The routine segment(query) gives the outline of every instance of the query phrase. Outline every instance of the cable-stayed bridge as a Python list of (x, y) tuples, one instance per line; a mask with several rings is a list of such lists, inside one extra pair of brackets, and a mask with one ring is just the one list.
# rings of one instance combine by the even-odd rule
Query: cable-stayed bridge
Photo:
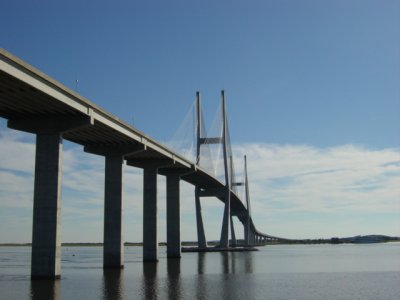
[[(219, 249), (225, 250), (231, 247), (260, 245), (269, 241), (284, 240), (264, 233), (257, 229), (251, 217), (249, 184), (245, 156), (243, 179), (238, 181), (235, 175), (235, 169), (227, 119), (224, 92), (221, 93), (221, 107), (216, 129), (206, 133), (201, 110), (200, 96), (197, 92), (193, 113), (192, 146), (188, 148), (171, 144), (175, 151), (120, 120), (81, 96), (4, 50), (0, 48), (0, 117), (7, 119), (9, 128), (36, 134), (36, 143), (31, 271), (32, 278), (48, 277), (59, 278), (61, 270), (61, 224), (60, 220), (61, 210), (62, 141), (65, 139), (84, 146), (84, 151), (105, 157), (104, 209), (104, 234), (103, 263), (104, 267), (122, 267), (124, 263), (122, 223), (123, 211), (122, 191), (123, 187), (123, 162), (130, 166), (143, 169), (143, 261), (158, 261), (157, 214), (157, 174), (166, 176), (167, 191), (167, 257), (172, 258), (181, 257), (180, 216), (180, 181), (183, 180), (195, 186), (195, 204), (197, 224), (198, 246), (201, 251), (208, 248), (203, 222), (200, 198), (205, 197), (215, 197), (224, 203)], [(244, 244), (239, 246), (235, 236), (233, 219), (238, 219), (244, 227)], [(239, 195), (238, 188), (243, 190), (244, 197)], [(179, 136), (176, 140), (185, 140)]]

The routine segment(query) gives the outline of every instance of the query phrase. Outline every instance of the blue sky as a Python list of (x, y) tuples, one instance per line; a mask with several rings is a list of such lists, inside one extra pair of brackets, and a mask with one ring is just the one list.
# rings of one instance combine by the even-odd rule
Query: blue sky
[[(172, 137), (193, 102), (197, 90), (201, 90), (206, 121), (209, 125), (219, 102), (220, 89), (226, 90), (231, 137), (239, 156), (246, 152), (255, 163), (250, 163), (255, 219), (261, 230), (290, 237), (312, 237), (374, 233), (400, 235), (400, 84), (400, 1), (381, 0), (333, 1), (302, 0), (298, 1), (126, 1), (43, 1), (4, 1), (0, 2), (0, 46), (11, 52), (115, 115), (157, 139), (165, 141)], [(87, 228), (86, 234), (102, 240), (102, 159), (82, 154), (80, 148), (66, 143), (66, 164), (64, 168), (63, 221), (65, 240), (84, 240), (85, 236), (79, 232), (79, 224)], [(6, 130), (2, 119), (0, 152), (4, 153), (8, 147), (27, 148), (27, 168), (1, 159), (0, 222), (2, 228), (10, 228), (10, 233), (0, 232), (0, 242), (12, 240), (25, 241), (30, 239), (33, 137)], [(140, 217), (140, 183), (127, 190), (126, 234), (128, 240), (140, 240)], [(205, 209), (209, 214), (208, 235), (213, 238), (219, 237), (221, 210), (220, 204), (206, 202)], [(192, 204), (189, 200), (182, 216), (185, 225), (184, 238), (189, 239), (195, 234)], [(78, 171), (96, 175), (91, 189), (82, 188), (85, 178), (69, 178)], [(17, 192), (4, 187), (8, 181), (19, 180), (24, 187)], [(140, 171), (127, 169), (126, 177), (140, 181)], [(12, 231), (15, 217), (26, 227)], [(183, 192), (190, 199), (193, 188), (185, 186)]]

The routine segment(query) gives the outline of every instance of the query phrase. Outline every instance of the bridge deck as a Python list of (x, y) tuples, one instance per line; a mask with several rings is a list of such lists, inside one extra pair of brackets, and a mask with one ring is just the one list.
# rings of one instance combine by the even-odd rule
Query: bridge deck
[[(159, 171), (160, 175), (177, 169), (182, 173), (186, 173), (181, 178), (185, 181), (204, 189), (215, 188), (223, 188), (224, 184), (203, 169), (146, 135), (142, 132), (102, 109), (90, 101), (11, 54), (4, 49), (0, 49), (0, 117), (8, 119), (9, 125), (16, 121), (26, 120), (32, 122), (29, 124), (39, 123), (51, 119), (65, 119), (81, 117), (87, 117), (91, 119), (91, 125), (63, 132), (63, 138), (83, 146), (88, 149), (104, 146), (122, 147), (133, 146), (142, 146), (143, 150), (124, 156), (130, 166), (142, 167), (155, 161), (162, 162)], [(241, 222), (245, 223), (246, 208), (236, 194), (232, 192), (231, 197), (231, 210), (233, 215), (237, 215)], [(220, 200), (225, 201), (221, 196)]]
[[(63, 138), (70, 141), (84, 146), (89, 152), (96, 153), (93, 149), (105, 146), (119, 148), (137, 148), (142, 150), (127, 154), (124, 158), (128, 165), (142, 168), (154, 162), (158, 163), (158, 173), (164, 175), (170, 172), (178, 172), (182, 174), (181, 179), (193, 185), (198, 186), (203, 189), (210, 189), (223, 188), (224, 184), (204, 169), (197, 165), (148, 136), (136, 128), (124, 122), (77, 93), (58, 82), (0, 47), (0, 117), (7, 119), (9, 126), (16, 122), (26, 121), (30, 124), (40, 123), (46, 120), (58, 119), (67, 122), (71, 119), (85, 117), (90, 119), (90, 126), (84, 126), (63, 132)], [(238, 196), (231, 190), (231, 213), (236, 216), (244, 225), (246, 221), (247, 210)], [(257, 230), (251, 219), (251, 229), (256, 235), (277, 239), (286, 240), (281, 238), (265, 234)], [(224, 202), (224, 197), (217, 197), (220, 201)], [(22, 130), (30, 131), (28, 126)]]

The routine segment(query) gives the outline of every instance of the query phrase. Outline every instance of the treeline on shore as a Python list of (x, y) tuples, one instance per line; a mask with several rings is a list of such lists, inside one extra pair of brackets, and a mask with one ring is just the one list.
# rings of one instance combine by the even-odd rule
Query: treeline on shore
[(389, 242), (400, 241), (400, 237), (394, 237), (383, 235), (367, 235), (363, 236), (359, 235), (357, 236), (340, 238), (338, 237), (334, 237), (327, 239), (319, 238), (321, 239), (307, 239), (291, 240), (287, 240), (279, 243), (288, 244), (332, 244), (355, 243), (382, 243)]

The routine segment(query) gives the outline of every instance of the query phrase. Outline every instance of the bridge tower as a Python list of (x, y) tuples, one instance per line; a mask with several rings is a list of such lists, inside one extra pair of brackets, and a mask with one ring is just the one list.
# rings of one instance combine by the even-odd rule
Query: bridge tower
[[(220, 247), (227, 248), (229, 247), (229, 229), (232, 219), (230, 209), (230, 200), (232, 181), (231, 182), (232, 174), (231, 175), (228, 168), (232, 169), (232, 156), (229, 157), (230, 161), (228, 163), (227, 146), (227, 120), (226, 111), (225, 98), (224, 91), (221, 91), (222, 111), (222, 135), (221, 140), (223, 147), (224, 168), (225, 174), (225, 202), (223, 220), (221, 232), (220, 243)], [(232, 231), (233, 225), (230, 231)]]
[[(199, 186), (196, 185), (195, 190), (195, 198), (196, 216), (197, 228), (198, 242), (198, 246), (201, 250), (207, 248), (207, 243), (205, 235), (204, 226), (203, 222), (201, 209), (200, 194), (201, 190)], [(196, 91), (196, 141), (197, 139), (196, 146), (196, 165), (200, 165), (200, 157), (202, 141), (205, 138), (202, 138), (203, 134), (202, 129), (202, 119), (201, 104), (200, 93)]]
[(227, 118), (224, 91), (221, 91), (222, 119), (222, 126), (221, 135), (216, 137), (205, 137), (202, 131), (202, 121), (201, 106), (200, 93), (196, 92), (196, 138), (197, 142), (196, 153), (196, 164), (199, 165), (201, 157), (201, 146), (205, 144), (222, 144), (223, 154), (225, 182), (225, 186), (223, 190), (214, 190), (206, 191), (196, 185), (195, 192), (196, 214), (198, 241), (199, 248), (207, 248), (207, 245), (202, 217), (200, 197), (216, 196), (224, 199), (224, 211), (220, 239), (220, 247), (225, 248), (229, 248), (229, 231), (231, 231), (232, 245), (236, 246), (236, 241), (230, 206), (231, 187), (234, 185), (232, 173), (233, 173), (233, 163), (232, 156), (228, 156), (228, 135)]

